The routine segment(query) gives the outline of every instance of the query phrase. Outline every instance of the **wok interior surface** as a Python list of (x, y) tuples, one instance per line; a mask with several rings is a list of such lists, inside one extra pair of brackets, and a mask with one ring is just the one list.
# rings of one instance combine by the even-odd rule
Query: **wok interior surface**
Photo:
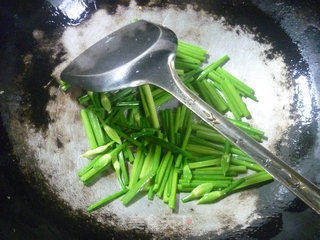
[[(221, 214), (213, 215), (211, 219), (218, 221), (222, 227), (210, 231), (211, 224), (203, 222), (207, 229), (201, 232), (195, 232), (197, 225), (201, 227), (201, 213), (196, 206), (185, 207), (179, 204), (178, 213), (171, 214), (164, 206), (157, 208), (162, 203), (153, 203), (145, 208), (155, 210), (163, 219), (152, 227), (136, 218), (130, 219), (136, 212), (131, 209), (121, 209), (120, 205), (105, 208), (103, 212), (89, 215), (83, 210), (92, 193), (88, 190), (70, 192), (70, 189), (77, 189), (75, 172), (81, 167), (81, 163), (71, 160), (78, 158), (78, 152), (85, 149), (87, 142), (76, 114), (79, 108), (74, 98), (80, 93), (74, 88), (70, 94), (64, 94), (58, 89), (56, 76), (69, 60), (100, 37), (87, 37), (92, 25), (99, 26), (99, 20), (106, 18), (108, 31), (126, 24), (138, 15), (157, 22), (161, 19), (177, 33), (192, 41), (208, 44), (215, 39), (203, 40), (203, 35), (219, 22), (229, 37), (223, 40), (232, 43), (230, 49), (232, 68), (240, 71), (248, 65), (237, 60), (249, 55), (248, 61), (256, 56), (253, 49), (269, 46), (261, 58), (267, 62), (280, 58), (285, 67), (280, 69), (274, 78), (285, 76), (286, 81), (277, 85), (265, 85), (286, 90), (277, 92), (279, 99), (288, 95), (289, 107), (273, 117), (289, 114), (290, 118), (282, 118), (288, 122), (286, 132), (272, 132), (277, 141), (269, 144), (279, 156), (285, 156), (289, 164), (318, 185), (320, 180), (318, 112), (319, 106), (319, 84), (320, 30), (316, 12), (293, 1), (276, 4), (266, 1), (236, 3), (232, 1), (221, 4), (209, 0), (207, 4), (197, 5), (190, 0), (179, 3), (145, 2), (72, 1), (56, 2), (43, 4), (26, 4), (22, 6), (15, 2), (5, 3), (1, 9), (3, 35), (1, 39), (1, 79), (0, 92), (1, 126), (0, 130), (1, 188), (4, 195), (1, 200), (4, 211), (0, 213), (0, 236), (9, 239), (23, 236), (27, 239), (48, 239), (82, 238), (99, 239), (108, 236), (118, 238), (184, 237), (197, 238), (236, 238), (246, 236), (250, 238), (290, 238), (294, 237), (316, 239), (319, 235), (320, 219), (312, 211), (276, 182), (255, 190), (247, 191), (231, 200), (247, 199), (254, 202), (244, 202), (243, 208), (250, 206), (254, 207), (244, 222), (240, 221), (242, 215), (229, 216)], [(213, 21), (197, 36), (195, 31), (185, 33), (183, 23), (197, 19), (200, 25)], [(253, 39), (254, 46), (250, 52), (239, 49), (249, 43), (232, 41), (229, 31), (239, 35), (239, 39)], [(177, 225), (179, 216), (185, 222), (184, 216), (192, 216), (193, 226)], [(117, 208), (124, 212), (123, 219), (128, 216), (128, 226), (121, 225), (121, 215), (117, 214)], [(142, 199), (135, 203), (137, 212), (142, 211), (144, 203)], [(65, 37), (73, 34), (77, 36), (70, 47)], [(53, 168), (47, 168), (51, 158), (52, 164), (63, 164)], [(58, 169), (69, 171), (68, 178), (63, 175)], [(75, 132), (62, 127), (69, 123)], [(268, 124), (261, 121), (257, 125), (268, 128)], [(180, 23), (172, 16), (177, 13), (180, 17)], [(66, 156), (71, 156), (69, 161), (59, 161)], [(108, 175), (105, 182), (112, 181), (113, 176)], [(99, 29), (102, 38), (106, 29)], [(208, 206), (205, 211), (216, 208), (216, 206)], [(278, 66), (268, 66), (276, 72)], [(211, 51), (213, 55), (217, 49), (214, 45)], [(263, 113), (256, 111), (258, 119)], [(80, 201), (68, 201), (80, 197)], [(73, 146), (79, 151), (70, 151)], [(271, 100), (272, 104), (283, 104)], [(169, 224), (173, 227), (161, 229)], [(103, 198), (105, 192), (99, 192)], [(251, 66), (258, 69), (260, 65)]]

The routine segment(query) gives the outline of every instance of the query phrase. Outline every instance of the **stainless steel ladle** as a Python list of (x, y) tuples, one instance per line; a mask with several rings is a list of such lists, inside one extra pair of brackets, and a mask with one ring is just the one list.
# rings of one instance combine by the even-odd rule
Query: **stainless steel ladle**
[(85, 89), (97, 92), (101, 92), (137, 86), (144, 84), (153, 84), (165, 90), (171, 94), (195, 113), (204, 121), (215, 129), (246, 153), (259, 164), (277, 180), (284, 185), (319, 214), (320, 214), (320, 189), (315, 185), (303, 177), (265, 148), (232, 124), (222, 115), (203, 101), (186, 87), (181, 81), (175, 71), (174, 62), (177, 43), (177, 37), (170, 29), (145, 21), (138, 21), (122, 28), (99, 41), (80, 55), (62, 72), (61, 76), (62, 80)]

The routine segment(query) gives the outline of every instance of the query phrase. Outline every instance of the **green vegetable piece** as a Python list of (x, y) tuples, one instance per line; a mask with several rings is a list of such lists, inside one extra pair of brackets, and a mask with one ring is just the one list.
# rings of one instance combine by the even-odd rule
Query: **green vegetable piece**
[[(191, 129), (192, 116), (193, 115), (189, 114), (186, 120), (187, 121), (186, 125), (186, 129), (184, 135), (183, 141), (182, 143), (182, 147), (180, 147), (184, 150), (186, 149), (188, 141), (189, 141), (189, 138), (191, 134), (192, 128)], [(181, 165), (182, 157), (184, 157), (180, 154), (179, 154), (176, 160), (175, 167), (179, 167)]]
[(161, 183), (163, 178), (168, 165), (170, 164), (171, 157), (172, 155), (170, 151), (168, 151), (165, 156), (163, 161), (160, 167), (157, 172), (155, 180), (154, 191), (157, 191), (160, 186)]
[(208, 73), (216, 69), (220, 66), (222, 66), (225, 62), (229, 60), (229, 57), (226, 55), (224, 56), (215, 62), (212, 63), (204, 69), (200, 75), (197, 79), (197, 81), (199, 81), (207, 77)]
[(214, 191), (209, 193), (208, 193), (203, 196), (197, 203), (198, 204), (202, 204), (211, 203), (222, 197), (222, 195), (223, 195), (221, 191)]
[(177, 189), (178, 179), (178, 172), (175, 170), (174, 170), (172, 178), (171, 193), (169, 199), (169, 208), (173, 210), (175, 207), (175, 202)]
[(220, 156), (224, 153), (223, 152), (209, 147), (199, 145), (189, 144), (188, 144), (186, 148), (186, 150), (192, 153), (195, 153), (203, 155), (211, 155)]
[(119, 91), (110, 99), (112, 103), (119, 102), (121, 100), (122, 100), (128, 96), (133, 93), (133, 89), (131, 88), (127, 88)]
[(120, 128), (113, 124), (111, 127), (116, 130), (118, 135), (134, 145), (136, 145), (138, 147), (142, 147), (142, 144), (139, 142), (135, 140), (126, 134), (122, 131), (121, 132)]
[[(219, 174), (222, 173), (222, 167), (206, 167), (204, 168), (199, 168), (194, 170), (194, 172), (201, 173), (199, 172), (208, 173), (210, 172), (212, 175), (215, 172), (219, 172)], [(234, 171), (240, 173), (246, 173), (247, 170), (246, 166), (230, 166), (228, 171)]]
[(200, 60), (202, 62), (203, 60), (204, 62), (206, 58), (203, 53), (193, 50), (190, 49), (186, 47), (179, 45), (181, 46), (178, 46), (177, 50), (177, 54), (184, 56), (186, 56), (194, 58)]
[(183, 184), (178, 184), (177, 187), (177, 191), (182, 192), (191, 192), (194, 188), (186, 186), (181, 185)]
[(182, 199), (183, 204), (184, 203), (201, 197), (205, 194), (210, 192), (213, 188), (213, 184), (211, 183), (203, 183), (198, 186), (191, 191), (190, 195), (188, 195)]
[(78, 98), (78, 102), (83, 105), (84, 104), (90, 100), (90, 97), (86, 94)]
[(222, 113), (226, 112), (228, 108), (227, 104), (223, 98), (216, 89), (213, 84), (206, 80), (207, 81), (203, 81), (204, 86), (205, 86), (209, 93), (215, 105), (217, 110)]
[(178, 46), (183, 46), (190, 49), (190, 50), (199, 52), (203, 54), (204, 55), (206, 54), (206, 50), (205, 50), (202, 48), (198, 46), (193, 45), (189, 43), (184, 43), (186, 42), (179, 41), (178, 44)]
[(181, 181), (179, 181), (179, 184), (182, 184), (183, 187), (190, 187), (194, 188), (204, 183), (211, 183), (213, 184), (213, 188), (216, 189), (225, 188), (229, 186), (231, 182), (232, 181), (225, 180), (221, 180), (207, 181), (193, 180), (189, 183)]
[(153, 99), (151, 90), (149, 85), (147, 84), (145, 85), (142, 86), (142, 87), (146, 101), (150, 115), (151, 120), (152, 124), (153, 127), (157, 129), (160, 127), (158, 118), (154, 101)]
[(81, 115), (83, 122), (87, 137), (88, 140), (90, 145), (91, 149), (94, 149), (98, 147), (98, 145), (95, 138), (91, 124), (87, 113), (87, 110), (83, 109), (81, 111)]
[(141, 117), (140, 113), (138, 109), (132, 109), (132, 110), (134, 121), (139, 128), (141, 125)]
[(264, 171), (264, 169), (259, 165), (255, 163), (246, 161), (244, 160), (239, 159), (233, 156), (231, 158), (231, 164), (239, 166), (244, 166), (249, 169), (256, 171)]
[(229, 193), (245, 181), (245, 179), (239, 179), (235, 181), (234, 181), (231, 185), (224, 189), (220, 191), (214, 191), (210, 193), (205, 194), (197, 203), (200, 204), (204, 204), (211, 203), (216, 201), (222, 197), (223, 197)]
[(105, 143), (105, 141), (103, 133), (98, 119), (96, 115), (93, 111), (89, 110), (87, 110), (88, 118), (89, 116), (90, 123), (92, 127), (95, 138), (99, 146), (104, 145)]
[(251, 116), (246, 106), (246, 105), (243, 101), (239, 94), (236, 90), (232, 83), (231, 83), (230, 79), (226, 78), (223, 80), (225, 80), (224, 83), (226, 87), (230, 93), (230, 94), (234, 100), (237, 104), (238, 108), (239, 106), (239, 111), (241, 112), (243, 116), (247, 118), (251, 117)]
[(165, 149), (166, 149), (173, 152), (174, 153), (179, 153), (183, 155), (183, 156), (188, 158), (192, 158), (192, 155), (188, 152), (177, 146), (176, 145), (166, 141), (160, 138), (155, 137), (151, 136), (146, 136), (145, 139), (150, 142), (155, 144), (159, 145)]
[(154, 184), (152, 184), (149, 189), (148, 192), (148, 197), (147, 195), (148, 199), (149, 200), (153, 200), (154, 194), (154, 189), (153, 191)]
[(158, 168), (160, 163), (161, 153), (161, 146), (157, 145), (156, 145), (154, 154), (153, 159), (152, 171), (156, 171)]
[(123, 151), (118, 154), (118, 160), (120, 165), (121, 173), (123, 178), (123, 182), (125, 186), (128, 186), (129, 182), (129, 178), (126, 165), (124, 160), (124, 156)]
[[(195, 64), (199, 65), (201, 62), (201, 61), (192, 57), (185, 55), (180, 52), (176, 55), (176, 58), (179, 62), (183, 62)], [(184, 70), (176, 69), (177, 73), (180, 75), (183, 75), (184, 74)], [(179, 70), (178, 72), (177, 70), (178, 70)]]
[[(163, 193), (164, 194), (160, 193), (160, 197), (162, 194), (163, 200), (166, 203), (170, 202), (169, 201), (169, 199), (171, 191), (172, 184), (172, 180), (174, 169), (174, 168), (171, 164), (169, 171), (170, 169), (169, 173), (170, 172), (168, 177), (166, 181), (163, 181), (164, 185), (164, 189)], [(162, 190), (161, 186), (160, 188), (160, 192)]]
[(153, 148), (150, 148), (150, 149), (146, 157), (145, 158), (140, 174), (139, 178), (143, 178), (144, 177), (148, 174), (151, 169), (153, 161), (152, 157), (153, 155)]
[(223, 76), (224, 76), (232, 81), (232, 83), (236, 85), (238, 87), (242, 89), (246, 92), (253, 94), (254, 94), (254, 90), (241, 81), (236, 78), (229, 73), (223, 69), (219, 67), (217, 68), (217, 72)]
[(223, 143), (215, 143), (196, 137), (191, 135), (190, 138), (190, 144), (197, 145), (201, 145), (207, 147), (223, 152), (224, 150), (224, 148)]
[(94, 149), (89, 150), (81, 155), (83, 156), (81, 157), (90, 158), (95, 157), (95, 156), (108, 150), (110, 146), (111, 146), (116, 142), (112, 141), (110, 142), (105, 145), (98, 147)]
[(185, 164), (183, 168), (183, 172), (182, 179), (186, 181), (188, 183), (190, 183), (191, 180), (193, 176), (192, 177), (192, 173), (190, 169), (189, 164)]
[(244, 177), (245, 181), (240, 185), (235, 188), (234, 191), (237, 191), (246, 189), (258, 186), (259, 185), (267, 183), (273, 180), (273, 177), (266, 172), (262, 171), (264, 172), (260, 172)]
[(151, 172), (145, 177), (141, 179), (131, 187), (127, 193), (125, 194), (121, 200), (121, 201), (124, 205), (128, 205), (132, 199), (136, 196), (138, 192), (140, 192), (147, 183), (154, 177), (155, 173), (156, 172)]
[(125, 150), (127, 153), (130, 164), (131, 163), (135, 162), (134, 161), (134, 157), (130, 148), (126, 148)]
[(175, 132), (174, 127), (174, 120), (173, 113), (172, 109), (168, 109), (168, 118), (169, 122), (168, 120), (169, 126), (169, 141), (174, 144), (175, 144), (175, 140), (174, 135)]
[(90, 97), (92, 104), (93, 102), (94, 107), (99, 108), (101, 107), (100, 102), (100, 100), (99, 93), (94, 92), (90, 91), (87, 91), (87, 95)]
[(215, 174), (217, 175), (209, 174), (197, 173), (193, 173), (193, 179), (196, 180), (206, 181), (223, 180), (232, 180), (233, 178), (234, 177), (229, 177), (225, 176), (222, 174)]
[(251, 127), (250, 126), (249, 124), (242, 122), (231, 119), (227, 119), (231, 122), (236, 126), (243, 130), (244, 131), (248, 133), (257, 134), (259, 136), (264, 136), (264, 132), (255, 128)]
[(78, 176), (80, 177), (85, 174), (85, 173), (91, 169), (92, 169), (93, 166), (99, 158), (103, 156), (105, 154), (100, 154), (98, 155), (91, 160), (86, 166), (79, 171), (78, 172)]
[(193, 69), (198, 69), (199, 67), (199, 65), (197, 64), (192, 63), (184, 62), (177, 60), (175, 62), (175, 67), (178, 69), (186, 70)]
[(175, 119), (174, 124), (175, 122), (174, 128), (174, 132), (178, 132), (180, 126), (179, 126), (181, 115), (181, 106), (177, 107), (176, 110), (175, 115)]
[(217, 165), (221, 163), (221, 158), (216, 158), (214, 159), (203, 161), (189, 163), (190, 170), (191, 169), (201, 168), (205, 167)]
[(226, 141), (224, 137), (221, 135), (217, 133), (206, 131), (201, 130), (197, 130), (196, 135), (197, 137), (205, 139), (213, 142), (224, 143)]
[(60, 83), (60, 87), (62, 91), (67, 91), (70, 87), (71, 85), (70, 84), (65, 82), (61, 80), (59, 81)]
[(172, 160), (171, 162), (172, 157), (171, 155), (170, 159), (170, 163), (168, 164), (163, 177), (160, 183), (159, 182), (159, 186), (156, 194), (159, 198), (162, 198), (164, 192), (167, 185), (167, 182), (170, 176), (172, 167)]
[(158, 107), (167, 102), (174, 97), (170, 94), (166, 92), (165, 93), (165, 94), (158, 98), (154, 101), (155, 105), (155, 107)]
[(234, 116), (235, 119), (237, 120), (241, 120), (242, 114), (242, 112), (241, 112), (237, 102), (233, 97), (228, 88), (225, 84), (221, 84), (222, 88), (222, 91), (225, 98), (227, 102), (228, 106), (228, 107)]
[(129, 181), (129, 189), (131, 189), (134, 184), (138, 181), (141, 170), (143, 163), (144, 158), (143, 155), (142, 149), (138, 148), (133, 164)]
[(120, 164), (117, 158), (114, 157), (112, 160), (112, 163), (116, 173), (118, 181), (122, 189), (123, 188), (124, 190), (125, 186), (125, 185), (122, 179), (121, 174), (121, 169)]
[(221, 160), (221, 164), (223, 175), (224, 173), (225, 177), (229, 169), (230, 165), (230, 154), (224, 154), (223, 156), (222, 154)]
[(107, 95), (107, 93), (100, 93), (100, 101), (103, 108), (109, 113), (111, 112), (111, 103)]
[(115, 157), (121, 150), (127, 146), (127, 144), (123, 144), (123, 145), (117, 147), (109, 153), (105, 154), (96, 161), (93, 165), (91, 169), (81, 176), (80, 175), (80, 179), (86, 184), (89, 184), (93, 179), (107, 168), (111, 162), (113, 157)]
[(142, 86), (139, 86), (138, 88), (142, 104), (145, 114), (146, 118), (149, 118), (150, 117), (150, 113), (148, 107), (145, 95), (144, 96), (144, 92)]
[(104, 129), (109, 138), (116, 142), (116, 143), (121, 144), (122, 142), (116, 130), (115, 130), (111, 127), (105, 124), (104, 126), (103, 124), (103, 129)]
[(105, 205), (106, 204), (111, 202), (117, 198), (128, 192), (128, 189), (126, 188), (123, 189), (107, 197), (92, 205), (88, 207), (87, 211), (92, 211), (97, 209)]
[(191, 127), (192, 125), (192, 130), (196, 131), (197, 130), (207, 131), (214, 134), (215, 134), (219, 133), (211, 127), (208, 126), (208, 125), (195, 121), (193, 123), (192, 121)]

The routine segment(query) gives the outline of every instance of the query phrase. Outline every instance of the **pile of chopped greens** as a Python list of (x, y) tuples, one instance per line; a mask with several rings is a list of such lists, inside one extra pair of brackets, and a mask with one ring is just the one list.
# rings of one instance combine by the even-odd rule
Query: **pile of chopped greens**
[[(157, 87), (149, 85), (145, 85), (135, 88), (129, 88), (117, 91), (100, 93), (89, 91), (77, 100), (85, 107), (81, 110), (81, 115), (88, 140), (91, 149), (81, 155), (91, 161), (77, 173), (80, 179), (86, 186), (90, 184), (108, 168), (114, 169), (119, 185), (119, 191), (90, 206), (88, 210), (94, 210), (118, 198), (124, 205), (128, 205), (139, 192), (144, 192), (151, 201), (155, 196), (161, 198), (171, 209), (175, 208), (177, 192), (188, 192), (186, 196), (182, 198), (182, 203), (198, 199), (197, 204), (212, 203), (232, 193), (257, 186), (272, 180), (271, 176), (241, 150), (232, 144), (220, 134), (203, 122), (196, 119), (194, 114), (182, 104), (173, 109), (158, 110), (156, 109), (173, 98), (170, 94)], [(177, 73), (186, 86), (216, 110), (223, 114), (229, 113), (229, 121), (241, 129), (256, 141), (261, 142), (264, 138), (264, 132), (252, 127), (242, 119), (252, 118), (243, 98), (249, 98), (257, 102), (254, 90), (222, 68), (229, 59), (226, 55), (202, 69), (201, 65), (206, 59), (207, 53), (203, 48), (179, 41), (176, 53), (175, 65)], [(61, 82), (61, 88), (64, 92), (69, 88), (69, 84)]]

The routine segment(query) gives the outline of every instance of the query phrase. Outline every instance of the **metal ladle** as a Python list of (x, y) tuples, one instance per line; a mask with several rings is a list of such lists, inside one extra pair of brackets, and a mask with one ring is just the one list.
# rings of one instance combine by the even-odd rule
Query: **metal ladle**
[(320, 214), (320, 188), (315, 185), (303, 177), (269, 151), (231, 123), (227, 119), (214, 109), (207, 104), (187, 88), (181, 81), (175, 71), (174, 61), (177, 44), (177, 37), (170, 29), (145, 21), (138, 21), (122, 28), (99, 41), (84, 52), (79, 56), (62, 72), (61, 76), (62, 80), (85, 89), (97, 92), (102, 92), (137, 86), (144, 84), (153, 84), (165, 90), (171, 94), (196, 114), (204, 121), (215, 129), (237, 146), (259, 164), (278, 181), (284, 185), (319, 214)]

